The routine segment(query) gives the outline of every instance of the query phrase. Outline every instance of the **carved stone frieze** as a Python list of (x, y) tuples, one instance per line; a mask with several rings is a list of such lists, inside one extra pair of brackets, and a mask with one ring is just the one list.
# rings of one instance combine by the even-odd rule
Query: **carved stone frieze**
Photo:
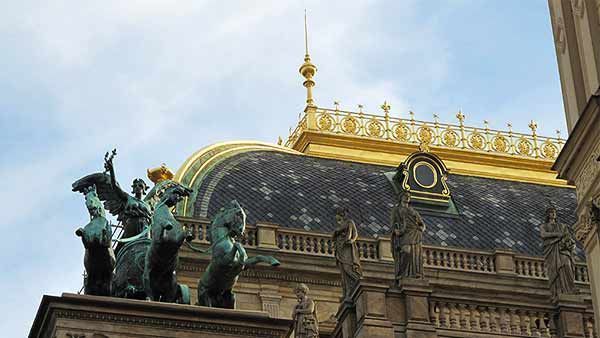
[(575, 184), (577, 188), (577, 198), (579, 203), (583, 202), (583, 199), (587, 193), (596, 177), (600, 172), (600, 164), (596, 161), (600, 156), (600, 141), (594, 147), (583, 163), (583, 168), (581, 172), (575, 179)]
[[(60, 309), (55, 311), (56, 318), (83, 320), (99, 321), (117, 323), (131, 325), (138, 325), (154, 327), (158, 327), (162, 329), (183, 330), (196, 330), (206, 332), (225, 333), (240, 336), (253, 336), (280, 337), (280, 332), (263, 328), (259, 329), (245, 326), (226, 325), (204, 322), (200, 322), (159, 318), (109, 313), (101, 313), (85, 311), (67, 310)], [(78, 338), (85, 337), (85, 335), (81, 336), (75, 335)]]

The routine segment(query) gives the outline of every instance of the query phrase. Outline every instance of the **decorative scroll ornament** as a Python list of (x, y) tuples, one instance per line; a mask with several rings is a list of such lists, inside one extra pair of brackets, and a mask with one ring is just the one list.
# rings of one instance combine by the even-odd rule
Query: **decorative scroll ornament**
[(506, 137), (502, 136), (498, 131), (498, 133), (492, 140), (492, 147), (495, 151), (502, 152), (507, 152), (509, 149), (509, 142)]
[(418, 140), (423, 144), (427, 145), (431, 143), (433, 143), (432, 142), (434, 138), (434, 134), (432, 129), (426, 125), (424, 125), (424, 126), (418, 129), (417, 134)]
[(332, 129), (334, 122), (333, 118), (328, 113), (324, 113), (322, 114), (321, 114), (318, 120), (318, 125), (319, 129), (325, 131), (329, 131)]
[(521, 137), (517, 143), (517, 152), (522, 155), (527, 156), (531, 155), (533, 148), (531, 142), (526, 139), (522, 137)]
[(408, 141), (410, 138), (410, 129), (403, 123), (402, 123), (395, 125), (393, 128), (393, 134), (395, 138), (401, 141)]
[(367, 127), (367, 134), (370, 136), (376, 137), (380, 137), (383, 133), (384, 128), (381, 122), (380, 122), (374, 118), (368, 122)]
[(469, 143), (473, 149), (478, 150), (483, 150), (485, 147), (485, 139), (478, 131), (474, 131), (469, 137)]
[(358, 131), (358, 124), (357, 120), (353, 116), (349, 115), (342, 119), (342, 130), (347, 133), (354, 134)]
[(448, 127), (447, 130), (443, 131), (441, 135), (441, 139), (443, 144), (449, 147), (454, 147), (458, 145), (458, 141), (459, 137), (457, 133), (453, 130)]
[(542, 156), (545, 158), (552, 159), (556, 158), (556, 157), (558, 153), (558, 148), (548, 140), (546, 140), (543, 144), (541, 148), (542, 148)]

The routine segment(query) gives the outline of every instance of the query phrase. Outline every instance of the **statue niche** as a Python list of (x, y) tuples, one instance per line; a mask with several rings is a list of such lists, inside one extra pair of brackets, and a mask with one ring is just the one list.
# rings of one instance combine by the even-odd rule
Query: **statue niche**
[(402, 278), (423, 278), (422, 240), (425, 225), (419, 213), (413, 208), (409, 204), (411, 196), (408, 191), (404, 191), (399, 197), (399, 201), (397, 205), (392, 208), (390, 221), (392, 230), (391, 243), (395, 269), (395, 279), (397, 286)]
[(558, 222), (556, 208), (551, 204), (546, 210), (546, 216), (545, 221), (540, 230), (543, 243), (544, 256), (550, 289), (553, 299), (557, 299), (560, 294), (576, 294), (575, 281), (575, 265), (574, 261), (575, 251), (575, 240), (570, 228), (566, 225)]

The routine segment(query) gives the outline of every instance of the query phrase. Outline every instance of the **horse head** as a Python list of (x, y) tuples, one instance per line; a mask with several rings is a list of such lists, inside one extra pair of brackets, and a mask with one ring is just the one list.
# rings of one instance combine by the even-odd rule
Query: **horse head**
[(177, 205), (182, 199), (190, 194), (192, 190), (179, 184), (175, 184), (168, 188), (167, 188), (161, 196), (156, 206), (151, 226), (152, 230), (152, 240), (159, 243), (168, 245), (171, 244), (177, 247), (181, 246), (186, 235), (181, 224), (175, 219), (171, 211), (171, 209)]
[[(225, 228), (227, 231), (226, 235), (234, 238), (243, 236), (245, 231), (246, 221), (246, 215), (243, 209), (239, 203), (235, 199), (229, 203), (228, 206), (221, 208), (219, 212), (215, 217), (211, 229), (216, 230), (219, 228)], [(213, 243), (218, 238), (211, 236)]]
[(90, 222), (83, 228), (76, 229), (76, 235), (82, 238), (82, 242), (86, 248), (97, 247), (107, 248), (111, 246), (112, 230), (110, 225), (105, 217), (105, 211), (101, 202), (97, 194), (95, 185), (93, 185), (84, 189), (86, 204), (86, 206), (90, 215)]

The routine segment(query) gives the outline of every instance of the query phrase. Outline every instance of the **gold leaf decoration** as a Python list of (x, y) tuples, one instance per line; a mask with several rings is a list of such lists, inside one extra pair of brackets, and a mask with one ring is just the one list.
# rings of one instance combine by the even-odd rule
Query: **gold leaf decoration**
[(507, 152), (509, 149), (509, 142), (507, 138), (503, 136), (498, 133), (492, 140), (492, 147), (495, 151), (500, 152)]
[(401, 141), (408, 141), (410, 138), (410, 129), (403, 123), (401, 123), (396, 125), (392, 128), (393, 130), (393, 136), (397, 139)]
[(453, 130), (449, 128), (448, 129), (443, 132), (442, 131), (441, 139), (443, 144), (450, 147), (455, 147), (458, 143), (458, 134)]
[(533, 147), (530, 141), (529, 141), (523, 137), (521, 137), (517, 143), (517, 151), (519, 154), (527, 156), (531, 154)]
[(367, 125), (367, 134), (370, 136), (376, 137), (380, 137), (382, 134), (384, 128), (382, 124), (377, 120), (374, 117)]
[(319, 116), (318, 121), (318, 125), (319, 129), (324, 131), (328, 131), (332, 130), (332, 129), (334, 122), (333, 118), (328, 114), (324, 113)]
[(485, 138), (479, 133), (479, 132), (475, 131), (469, 136), (469, 142), (472, 148), (476, 150), (482, 150), (485, 148), (486, 142)]
[(558, 153), (558, 148), (548, 140), (546, 140), (542, 146), (542, 153), (543, 157), (550, 159), (555, 159)]
[(426, 125), (424, 125), (424, 126), (418, 129), (417, 134), (418, 139), (421, 143), (428, 144), (432, 142), (433, 140), (434, 135), (432, 129), (430, 128)]
[(358, 123), (356, 119), (352, 116), (346, 116), (342, 121), (342, 130), (347, 133), (354, 134), (358, 131)]

